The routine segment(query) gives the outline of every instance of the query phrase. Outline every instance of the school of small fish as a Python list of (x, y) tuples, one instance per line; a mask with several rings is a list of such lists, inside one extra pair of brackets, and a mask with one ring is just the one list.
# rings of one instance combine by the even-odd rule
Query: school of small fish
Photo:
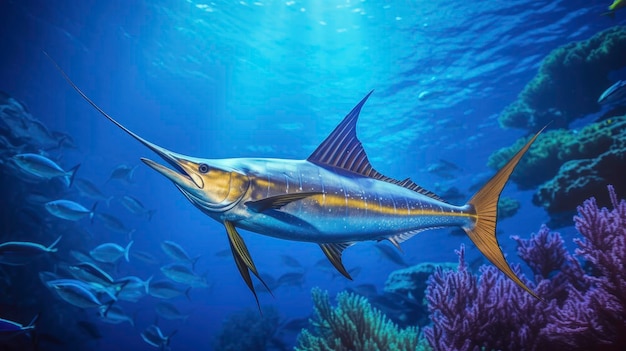
[[(138, 222), (151, 220), (157, 210), (145, 206), (137, 197), (129, 193), (134, 182), (137, 165), (117, 165), (106, 179), (94, 179), (83, 174), (96, 173), (79, 164), (66, 166), (65, 156), (80, 149), (69, 135), (49, 130), (46, 125), (32, 116), (25, 105), (0, 91), (0, 171), (4, 184), (11, 184), (11, 204), (15, 206), (16, 216), (7, 222), (0, 234), (0, 273), (3, 291), (15, 281), (12, 277), (20, 272), (33, 271), (32, 279), (61, 303), (89, 312), (103, 323), (116, 324), (127, 323), (135, 327), (137, 311), (126, 311), (133, 304), (148, 296), (155, 299), (152, 314), (164, 319), (186, 321), (191, 313), (177, 307), (174, 299), (180, 297), (190, 298), (190, 288), (208, 288), (212, 283), (194, 271), (194, 266), (201, 256), (190, 256), (180, 244), (170, 240), (161, 243), (162, 253), (134, 250), (135, 241), (149, 239), (133, 237), (138, 228), (131, 227), (122, 219), (130, 215), (136, 217)], [(39, 312), (30, 315), (31, 320), (19, 320), (3, 309), (0, 313), (0, 345), (12, 345), (22, 338), (32, 339), (41, 320)], [(162, 349), (169, 349), (170, 338), (176, 331), (165, 334), (154, 324), (145, 328), (138, 336), (150, 345)], [(101, 337), (98, 325), (86, 318), (77, 322), (74, 327), (95, 340)], [(125, 266), (143, 265), (161, 265), (161, 269), (155, 268), (152, 276), (140, 277), (123, 274), (128, 271)], [(37, 343), (64, 344), (63, 338), (47, 333), (37, 336)], [(22, 309), (28, 309), (16, 294), (14, 305)], [(2, 304), (7, 303), (13, 296), (4, 293)], [(91, 232), (109, 233), (101, 238)]]
[[(137, 218), (135, 222), (150, 221), (158, 209), (145, 206), (136, 196), (129, 193), (136, 180), (136, 165), (119, 164), (103, 180), (85, 176), (98, 173), (83, 165), (66, 161), (66, 153), (78, 152), (79, 148), (68, 134), (51, 131), (30, 114), (26, 106), (8, 95), (0, 91), (0, 173), (17, 196), (10, 199), (20, 214), (9, 222), (23, 227), (18, 229), (7, 226), (0, 236), (0, 288), (11, 286), (14, 270), (22, 268), (32, 270), (32, 279), (62, 305), (85, 311), (96, 318), (75, 321), (75, 328), (88, 337), (96, 340), (102, 337), (97, 323), (138, 326), (138, 336), (149, 345), (161, 349), (169, 349), (172, 336), (177, 333), (176, 329), (164, 333), (156, 323), (146, 326), (137, 325), (137, 313), (152, 313), (154, 317), (185, 323), (192, 312), (178, 307), (176, 301), (191, 299), (191, 289), (210, 289), (214, 283), (203, 268), (197, 267), (204, 256), (197, 252), (191, 253), (175, 240), (164, 240), (159, 243), (160, 250), (140, 250), (151, 239), (141, 236), (142, 228), (128, 225), (123, 218)], [(262, 274), (269, 290), (303, 288), (307, 270), (296, 257), (284, 254), (278, 257), (286, 271), (276, 277)], [(27, 320), (20, 320), (0, 310), (0, 343), (11, 343), (22, 338), (32, 339), (38, 323), (43, 323), (36, 309)], [(48, 332), (37, 336), (38, 342), (64, 345), (63, 337)], [(152, 269), (152, 275), (140, 277), (124, 274), (128, 268), (140, 266)], [(133, 309), (133, 304), (147, 297), (153, 299), (153, 310), (147, 312)], [(324, 258), (315, 266), (334, 279), (340, 275)], [(299, 321), (290, 320), (283, 323), (283, 330), (291, 330)], [(230, 250), (213, 253), (216, 259), (230, 257)], [(397, 262), (397, 254), (382, 251), (382, 256)], [(61, 313), (55, 323), (64, 326), (68, 317)], [(349, 271), (353, 278), (358, 276), (362, 268), (356, 266)], [(94, 233), (106, 233), (106, 241)], [(259, 291), (270, 292), (260, 285)]]

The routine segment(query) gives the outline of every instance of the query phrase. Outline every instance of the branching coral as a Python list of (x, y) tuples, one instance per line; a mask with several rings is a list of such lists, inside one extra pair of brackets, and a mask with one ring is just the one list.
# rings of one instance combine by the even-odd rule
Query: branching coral
[[(541, 321), (546, 324), (550, 314), (555, 307), (553, 302), (544, 306), (507, 279), (501, 279), (500, 273), (492, 266), (482, 266), (480, 279), (469, 271), (464, 259), (464, 248), (459, 249), (459, 266), (456, 272), (437, 270), (431, 279), (427, 292), (430, 315), (434, 325), (425, 329), (424, 333), (434, 350), (504, 350), (536, 350), (539, 345), (540, 326), (526, 322), (531, 315), (534, 321)], [(535, 287), (539, 294), (546, 293), (547, 288), (543, 285)]]
[(599, 208), (593, 197), (578, 208), (579, 215), (575, 217), (575, 224), (583, 239), (574, 239), (578, 247), (573, 256), (564, 248), (563, 241), (558, 233), (550, 233), (546, 226), (528, 240), (513, 237), (518, 243), (518, 254), (530, 267), (534, 275), (534, 284), (529, 283), (544, 300), (539, 301), (526, 294), (508, 279), (503, 279), (494, 267), (482, 268), (480, 277), (469, 272), (465, 263), (463, 247), (459, 252), (459, 266), (456, 272), (438, 270), (431, 278), (427, 291), (427, 295), (433, 326), (425, 329), (425, 334), (434, 350), (492, 350), (622, 350), (626, 348), (626, 200), (619, 201), (612, 186), (608, 188), (613, 209)]
[(312, 296), (315, 307), (315, 317), (311, 322), (314, 327), (313, 331), (303, 330), (298, 339), (298, 344), (294, 350), (299, 351), (383, 351), (426, 350), (426, 343), (419, 336), (417, 328), (400, 329), (381, 312), (370, 305), (366, 298), (347, 292), (342, 292), (337, 295), (337, 306), (333, 308), (330, 304), (328, 294), (315, 287), (312, 291)]
[(571, 350), (589, 350), (593, 349), (612, 350), (622, 350), (626, 348), (626, 200), (619, 201), (612, 187), (609, 187), (610, 198), (614, 208), (611, 212), (607, 208), (598, 209), (595, 198), (591, 198), (578, 208), (579, 215), (575, 218), (576, 228), (585, 238), (575, 240), (577, 246), (576, 255), (583, 257), (589, 266), (590, 274), (583, 276), (591, 288), (584, 290), (576, 290), (545, 328), (545, 334), (555, 343)]

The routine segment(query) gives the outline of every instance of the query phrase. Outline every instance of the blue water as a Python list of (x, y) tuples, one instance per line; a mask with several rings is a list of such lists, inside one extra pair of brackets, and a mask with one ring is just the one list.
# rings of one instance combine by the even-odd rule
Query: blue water
[[(409, 177), (422, 186), (436, 191), (454, 184), (469, 198), (469, 187), (494, 172), (485, 165), (489, 154), (524, 135), (524, 131), (500, 129), (496, 118), (536, 73), (542, 59), (552, 50), (565, 43), (586, 39), (603, 29), (626, 22), (619, 11), (615, 20), (600, 16), (610, 1), (384, 1), (136, 1), (4, 1), (0, 2), (0, 89), (26, 104), (33, 115), (52, 129), (70, 133), (79, 149), (63, 150), (62, 165), (81, 164), (79, 175), (101, 185), (118, 164), (138, 165), (140, 157), (156, 158), (151, 152), (100, 116), (71, 89), (42, 51), (46, 51), (97, 104), (133, 131), (158, 144), (184, 154), (210, 158), (245, 157), (306, 158), (353, 106), (370, 90), (375, 90), (361, 113), (357, 131), (372, 163), (380, 173), (399, 179)], [(165, 334), (178, 329), (171, 345), (173, 350), (210, 350), (225, 318), (234, 312), (257, 306), (230, 257), (216, 257), (215, 253), (229, 248), (224, 228), (194, 208), (167, 180), (141, 163), (131, 185), (110, 183), (102, 191), (117, 196), (130, 194), (158, 212), (151, 221), (131, 215), (115, 201), (107, 210), (136, 230), (134, 248), (152, 253), (167, 262), (159, 246), (162, 240), (176, 240), (193, 256), (202, 255), (195, 268), (212, 282), (211, 289), (192, 289), (190, 302), (183, 297), (172, 300), (181, 311), (190, 315), (186, 323), (164, 320), (157, 322)], [(259, 270), (275, 277), (292, 270), (283, 265), (279, 256), (288, 252), (307, 267), (304, 286), (279, 288), (273, 296), (260, 292), (261, 306), (276, 306), (282, 318), (305, 317), (311, 313), (310, 287), (319, 286), (333, 294), (352, 285), (372, 283), (382, 291), (388, 273), (400, 267), (382, 258), (370, 242), (348, 248), (343, 260), (347, 268), (362, 267), (362, 272), (353, 283), (316, 270), (313, 265), (324, 256), (316, 244), (283, 241), (241, 231)], [(72, 350), (151, 350), (138, 334), (154, 321), (156, 298), (146, 297), (136, 304), (124, 303), (125, 310), (137, 315), (135, 327), (99, 323), (90, 309), (82, 312), (82, 319), (93, 319), (103, 336), (98, 340), (71, 340)], [(448, 230), (427, 231), (402, 245), (408, 263), (457, 261), (453, 250), (465, 242), (470, 260), (480, 255), (466, 237), (451, 235)], [(543, 210), (530, 204), (531, 191), (520, 192), (512, 182), (503, 193), (524, 202), (517, 216), (500, 222), (500, 241), (512, 262), (518, 262), (510, 235), (536, 232), (549, 218)], [(86, 221), (81, 224), (94, 235), (86, 249), (109, 240), (125, 245), (126, 237)], [(157, 267), (131, 261), (121, 263), (119, 270), (125, 275), (163, 278)], [(450, 181), (427, 172), (427, 167), (443, 158), (463, 168), (456, 178)], [(29, 309), (22, 317), (25, 322), (38, 311)], [(41, 300), (55, 300), (43, 287)], [(295, 343), (295, 334), (283, 336), (288, 345)], [(59, 307), (59, 315), (77, 310)]]

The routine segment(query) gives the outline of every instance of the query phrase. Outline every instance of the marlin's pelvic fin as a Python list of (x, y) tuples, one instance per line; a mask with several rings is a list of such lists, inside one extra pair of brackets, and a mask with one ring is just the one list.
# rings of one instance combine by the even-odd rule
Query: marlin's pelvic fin
[(340, 273), (347, 278), (351, 280), (353, 279), (345, 268), (342, 262), (342, 253), (345, 249), (354, 244), (354, 242), (346, 242), (344, 243), (336, 243), (320, 244), (321, 249), (329, 260), (337, 270)]
[(256, 268), (245, 243), (237, 231), (233, 223), (229, 221), (223, 221), (228, 235), (230, 247), (238, 269), (243, 279), (255, 298), (259, 311), (261, 311), (260, 304), (250, 276), (250, 271), (255, 275), (268, 291), (273, 297), (273, 295), (270, 289), (260, 276)]

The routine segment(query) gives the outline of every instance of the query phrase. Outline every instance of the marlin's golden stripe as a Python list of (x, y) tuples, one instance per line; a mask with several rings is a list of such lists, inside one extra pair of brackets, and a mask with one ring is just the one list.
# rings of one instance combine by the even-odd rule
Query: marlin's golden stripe
[(480, 190), (465, 204), (460, 206), (452, 205), (408, 179), (398, 180), (383, 175), (373, 168), (356, 134), (356, 124), (361, 109), (371, 92), (361, 100), (335, 129), (306, 160), (233, 158), (229, 159), (202, 159), (175, 153), (141, 138), (111, 117), (84, 94), (57, 65), (60, 72), (73, 88), (103, 116), (154, 152), (174, 168), (168, 168), (148, 159), (142, 161), (174, 183), (184, 196), (205, 214), (224, 224), (235, 261), (243, 279), (258, 301), (250, 273), (261, 279), (248, 250), (236, 228), (283, 239), (317, 243), (338, 271), (350, 279), (341, 259), (343, 250), (357, 242), (372, 240), (388, 240), (397, 246), (421, 231), (444, 227), (461, 227), (485, 256), (508, 277), (533, 296), (538, 297), (513, 272), (506, 261), (496, 238), (496, 219), (499, 196), (514, 168), (537, 137), (538, 133)]

